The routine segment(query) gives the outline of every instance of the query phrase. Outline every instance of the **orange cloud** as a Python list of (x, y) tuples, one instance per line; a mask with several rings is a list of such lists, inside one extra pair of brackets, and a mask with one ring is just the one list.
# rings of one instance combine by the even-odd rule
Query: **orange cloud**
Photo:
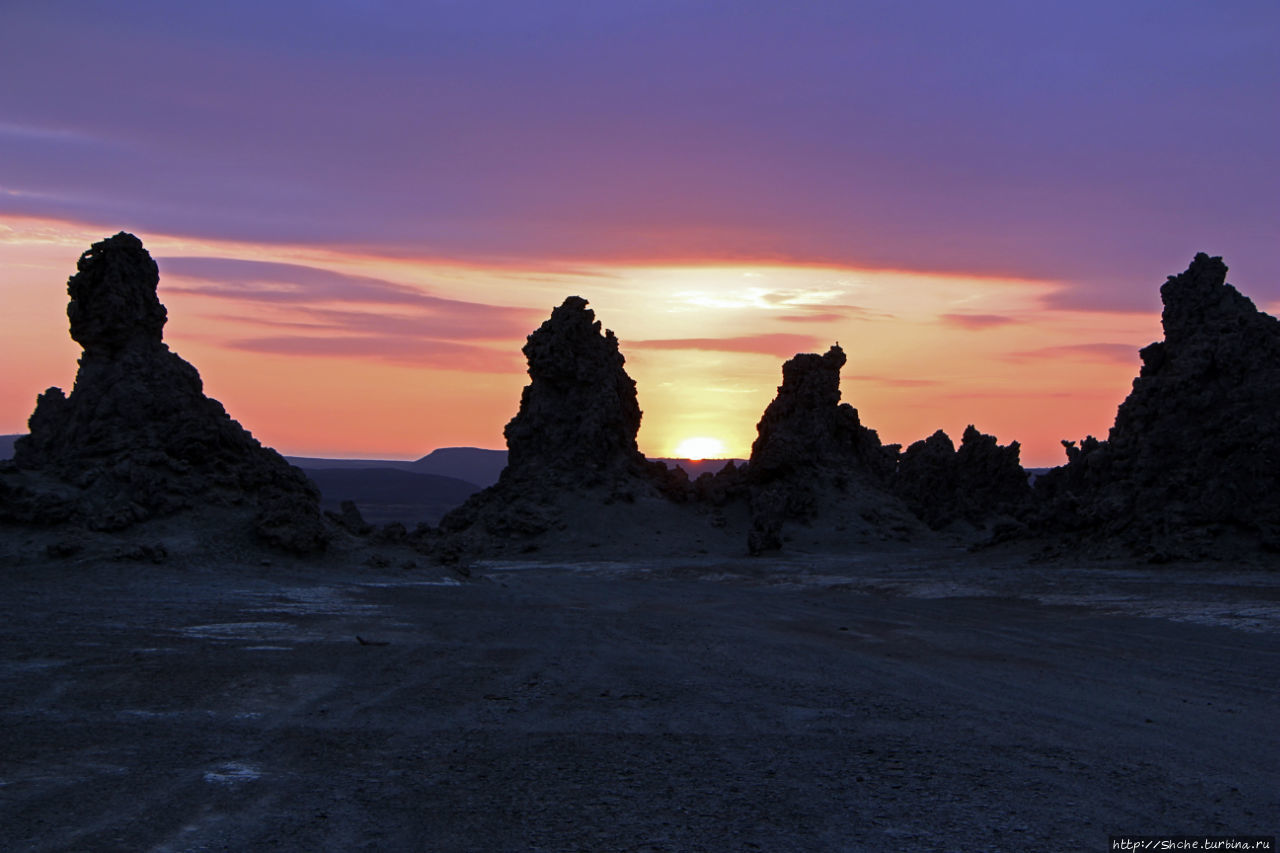
[[(775, 394), (782, 362), (798, 352), (820, 352), (839, 339), (849, 355), (844, 394), (885, 441), (909, 443), (943, 426), (955, 437), (968, 422), (1022, 446), (1024, 464), (1060, 463), (1062, 439), (1105, 433), (1136, 372), (1138, 345), (1159, 338), (1159, 314), (1076, 312), (1049, 308), (1052, 282), (989, 280), (803, 266), (553, 267), (549, 265), (468, 267), (325, 248), (221, 242), (142, 234), (161, 266), (161, 297), (171, 311), (165, 340), (201, 370), (207, 390), (267, 444), (301, 455), (417, 456), (450, 443), (501, 447), (502, 426), (515, 413), (526, 377), (520, 344), (568, 292), (587, 295), (602, 322), (617, 331), (645, 411), (640, 437), (641, 449), (661, 456), (689, 436), (717, 437), (737, 456), (748, 454), (759, 416)], [(0, 432), (21, 432), (39, 391), (72, 382), (79, 348), (67, 337), (65, 281), (81, 251), (113, 229), (82, 230), (58, 224), (0, 219), (0, 290), (7, 309), (0, 318), (0, 341), (11, 362), (24, 368), (0, 374)]]
[(988, 314), (945, 313), (939, 316), (945, 323), (967, 329), (977, 330), (1016, 323), (1014, 318), (1002, 315)]
[(624, 348), (664, 350), (696, 350), (762, 354), (788, 358), (797, 353), (814, 351), (821, 346), (820, 339), (810, 336), (781, 333), (720, 338), (697, 338), (641, 340), (624, 343)]

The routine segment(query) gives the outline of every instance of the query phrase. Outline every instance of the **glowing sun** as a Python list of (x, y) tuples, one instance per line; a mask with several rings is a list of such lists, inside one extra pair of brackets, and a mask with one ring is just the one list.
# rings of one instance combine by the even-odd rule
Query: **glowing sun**
[(725, 446), (719, 439), (708, 437), (692, 437), (682, 440), (675, 448), (672, 455), (676, 458), (687, 459), (695, 461), (722, 457), (725, 451)]

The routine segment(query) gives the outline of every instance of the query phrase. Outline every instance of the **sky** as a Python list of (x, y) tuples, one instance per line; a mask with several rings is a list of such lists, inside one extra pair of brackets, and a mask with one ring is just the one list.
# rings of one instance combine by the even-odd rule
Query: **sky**
[(727, 455), (745, 456), (788, 356), (840, 343), (848, 355), (842, 394), (884, 441), (908, 444), (943, 427), (956, 439), (967, 424), (1022, 444), (1024, 465), (1064, 462), (1060, 440), (1105, 434), (1138, 369), (1138, 348), (1160, 337), (1158, 286), (1202, 251), (1225, 257), (1232, 282), (1265, 311), (1280, 310), (1280, 4), (1265, 2), (792, 2), (543, 1), (115, 3), (3, 0), (0, 11), (0, 433), (21, 432), (41, 390), (72, 385), (78, 348), (66, 337), (65, 282), (88, 245), (122, 229), (138, 234), (159, 262), (169, 346), (200, 369), (207, 390), (262, 441), (290, 454), (412, 458), (444, 445), (498, 447), (525, 382), (522, 341), (567, 295), (582, 295), (618, 337), (645, 414), (638, 442), (648, 455), (669, 455), (693, 436), (720, 440)]

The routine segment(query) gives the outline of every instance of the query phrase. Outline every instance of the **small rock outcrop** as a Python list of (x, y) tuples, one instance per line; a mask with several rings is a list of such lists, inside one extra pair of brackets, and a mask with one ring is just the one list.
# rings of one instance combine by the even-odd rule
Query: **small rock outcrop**
[(584, 537), (607, 541), (626, 527), (646, 524), (654, 513), (661, 515), (675, 508), (667, 493), (684, 494), (689, 488), (688, 478), (644, 458), (635, 441), (642, 420), (635, 383), (624, 370), (625, 360), (613, 331), (605, 330), (583, 298), (571, 295), (528, 338), (523, 349), (531, 382), (523, 390), (518, 412), (504, 429), (508, 450), (507, 464), (496, 484), (476, 494), (441, 520), (442, 541), (432, 545), (444, 555), (526, 552)]
[(325, 516), (331, 521), (354, 536), (368, 536), (374, 532), (374, 526), (368, 523), (363, 517), (356, 503), (351, 500), (342, 500), (338, 512), (326, 511)]
[(157, 296), (158, 268), (137, 237), (123, 232), (93, 245), (79, 260), (77, 273), (68, 280), (70, 332), (83, 349), (73, 390), (68, 396), (55, 387), (40, 395), (29, 421), (30, 434), (16, 441), (13, 461), (0, 492), (0, 518), (24, 522), (75, 521), (95, 530), (118, 530), (144, 520), (210, 504), (237, 505), (247, 502), (256, 508), (255, 531), (268, 544), (302, 554), (321, 549), (327, 540), (316, 489), (304, 475), (230, 418), (220, 403), (204, 395), (198, 370), (169, 350), (162, 340), (167, 313)]
[(857, 410), (840, 400), (839, 375), (847, 356), (837, 344), (822, 355), (800, 353), (783, 365), (783, 383), (761, 417), (746, 470), (751, 518), (748, 547), (752, 554), (782, 548), (784, 524), (811, 525), (818, 522), (850, 542), (881, 538), (904, 538), (920, 526), (899, 499), (889, 491), (896, 464), (897, 445), (882, 445), (876, 432), (861, 425)]
[(1042, 502), (1040, 525), (1048, 530), (1119, 543), (1152, 560), (1222, 556), (1238, 550), (1280, 549), (1280, 321), (1262, 312), (1226, 281), (1227, 268), (1220, 258), (1198, 253), (1185, 273), (1170, 277), (1162, 287), (1164, 339), (1141, 350), (1142, 368), (1105, 441), (1089, 437), (1079, 444), (1065, 442), (1069, 463), (1038, 478), (1035, 489)]
[(939, 430), (928, 438), (911, 444), (900, 456), (894, 484), (896, 491), (918, 517), (934, 530), (940, 529), (958, 521), (980, 526), (999, 516), (1014, 516), (1024, 513), (1031, 494), (1027, 475), (1020, 463), (1020, 444), (1015, 441), (1006, 446), (999, 445), (995, 437), (981, 433), (972, 424), (965, 430), (958, 450), (944, 431)]

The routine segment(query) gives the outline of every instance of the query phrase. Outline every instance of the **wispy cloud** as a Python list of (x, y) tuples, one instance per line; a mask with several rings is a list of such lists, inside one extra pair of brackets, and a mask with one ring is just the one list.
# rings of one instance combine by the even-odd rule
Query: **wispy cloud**
[(267, 302), (318, 302), (333, 301), (440, 306), (467, 304), (432, 296), (417, 288), (376, 278), (348, 274), (320, 268), (296, 264), (213, 257), (161, 257), (156, 260), (163, 276), (203, 283), (195, 285), (166, 286), (167, 290), (221, 298)]
[(843, 291), (838, 289), (796, 289), (773, 290), (761, 294), (761, 299), (765, 302), (773, 305), (800, 306), (817, 306), (828, 307), (836, 299), (843, 295)]
[(217, 319), (281, 329), (292, 329), (349, 334), (373, 334), (428, 339), (482, 341), (507, 341), (521, 339), (541, 322), (541, 313), (532, 310), (522, 312), (525, 316), (508, 316), (491, 310), (489, 306), (477, 306), (474, 310), (450, 312), (446, 314), (404, 313), (387, 313), (317, 308), (306, 306), (290, 306), (287, 315), (279, 311), (268, 316), (227, 314), (215, 315)]
[(1017, 322), (1015, 318), (1002, 315), (988, 314), (944, 313), (939, 316), (945, 323), (967, 329), (978, 330), (1012, 324)]
[[(1158, 272), (1148, 280), (1130, 280), (1112, 271), (1097, 271), (1083, 281), (1060, 287), (1048, 293), (1044, 299), (1044, 307), (1049, 310), (1101, 314), (1144, 314), (1159, 313), (1161, 308), (1159, 295), (1160, 275), (1177, 271), (1176, 264), (1172, 267), (1160, 267)], [(1158, 264), (1149, 264), (1150, 270), (1156, 271)]]
[(33, 124), (23, 124), (0, 121), (0, 137), (9, 137), (20, 139), (37, 141), (43, 143), (82, 143), (99, 144), (101, 140), (84, 132), (58, 127), (45, 126)]
[(837, 322), (846, 319), (846, 315), (841, 313), (829, 312), (818, 312), (820, 313), (802, 314), (795, 314), (781, 315), (774, 318), (785, 322), (797, 322), (804, 323), (811, 322), (815, 323), (828, 322)]
[(1137, 365), (1139, 345), (1100, 342), (1094, 343), (1063, 345), (1011, 353), (1008, 358), (1015, 360), (1055, 359), (1068, 358), (1083, 360)]
[(271, 354), (315, 357), (368, 358), (394, 363), (471, 372), (508, 373), (520, 370), (523, 361), (514, 353), (447, 341), (429, 340), (399, 336), (346, 336), (340, 337), (300, 335), (244, 338), (230, 341), (226, 345), (232, 349)]
[(1115, 394), (1109, 389), (1055, 391), (1040, 389), (1014, 390), (974, 388), (957, 391), (941, 391), (935, 396), (940, 400), (968, 401), (975, 400), (1042, 400), (1115, 400)]
[[(221, 313), (217, 318), (233, 324), (266, 327), (276, 334), (233, 338), (224, 343), (228, 348), (278, 354), (362, 358), (463, 370), (504, 372), (521, 369), (516, 343), (542, 320), (542, 311), (438, 297), (411, 285), (304, 265), (211, 257), (166, 257), (159, 260), (167, 291), (216, 299), (246, 310)], [(479, 341), (502, 341), (510, 344), (503, 353), (471, 345)]]
[(869, 309), (858, 305), (842, 304), (790, 304), (786, 306), (800, 313), (778, 315), (772, 318), (787, 322), (835, 322), (853, 320), (893, 319), (894, 315), (886, 312)]
[(851, 375), (843, 378), (848, 381), (870, 383), (888, 387), (905, 388), (929, 387), (941, 385), (941, 381), (929, 379), (905, 378), (864, 375)]
[[(1278, 280), (1274, 240), (1276, 53), (1266, 38), (1280, 19), (1275, 3), (1242, 4), (1231, 24), (1206, 31), (1195, 4), (1173, 4), (1161, 16), (1121, 15), (1097, 0), (1052, 23), (1066, 43), (1091, 45), (1087, 62), (1068, 62), (1042, 45), (1048, 10), (1010, 16), (1000, 3), (932, 4), (929, 27), (919, 27), (912, 4), (763, 4), (749, 16), (727, 1), (699, 4), (698, 18), (718, 35), (692, 51), (685, 4), (608, 4), (586, 29), (578, 2), (503, 3), (503, 26), (493, 27), (488, 4), (395, 4), (396, 14), (373, 14), (362, 4), (273, 3), (272, 23), (252, 34), (233, 24), (253, 3), (169, 4), (167, 14), (88, 26), (71, 3), (7, 4), (0, 70), (24, 82), (2, 92), (4, 161), (26, 192), (60, 196), (74, 190), (97, 200), (74, 208), (108, 222), (181, 235), (397, 252), (413, 250), (448, 258), (637, 262), (776, 259), (867, 268), (1013, 276), (1063, 283), (1063, 300), (1088, 307), (1094, 297), (1141, 309), (1146, 292), (1200, 247), (1226, 253), (1264, 283)], [(1159, 69), (1169, 51), (1200, 50), (1220, 58), (1190, 87)], [(1188, 112), (1205, 115), (1217, 134), (1149, 134)], [(85, 156), (78, 146), (48, 143), (81, 137), (129, 143), (117, 156)], [(0, 198), (12, 212), (48, 213), (53, 207), (28, 196)], [(1187, 186), (1213, 187), (1213, 204), (1181, 204)], [(105, 41), (117, 46), (111, 63), (78, 63)], [(84, 97), (94, 89), (134, 93), (125, 103)], [(1107, 127), (1107, 135), (1071, 133), (1081, 127)], [(1029, 95), (1027, 70), (1041, 84)]]
[(668, 350), (697, 350), (764, 354), (787, 358), (797, 353), (816, 351), (821, 343), (819, 339), (811, 336), (782, 333), (766, 334), (720, 338), (694, 338), (643, 340), (629, 342), (625, 346), (637, 349)]

